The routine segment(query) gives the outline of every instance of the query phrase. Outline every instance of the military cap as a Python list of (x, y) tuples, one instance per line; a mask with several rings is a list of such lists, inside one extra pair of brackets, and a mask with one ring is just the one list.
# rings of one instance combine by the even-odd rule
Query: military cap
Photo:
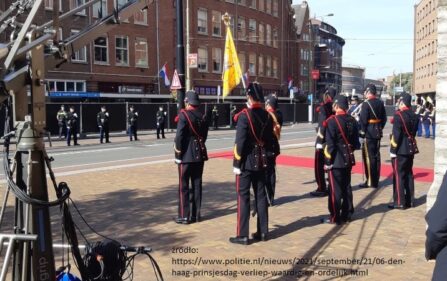
[(334, 103), (340, 107), (341, 109), (346, 110), (349, 108), (349, 104), (348, 99), (346, 96), (341, 95), (337, 95), (335, 98)]
[(186, 91), (185, 102), (191, 105), (196, 106), (200, 105), (200, 101), (199, 96), (194, 90)]
[(254, 100), (263, 103), (264, 101), (263, 90), (260, 84), (255, 82), (249, 84), (247, 89), (246, 92), (247, 95), (252, 97), (253, 99)]
[(374, 84), (370, 83), (366, 86), (365, 91), (369, 91), (370, 93), (375, 95), (377, 93), (376, 86)]
[(272, 94), (270, 94), (267, 98), (265, 102), (265, 103), (269, 105), (275, 109), (278, 107), (278, 101), (277, 97)]
[(403, 93), (401, 96), (401, 99), (404, 105), (408, 107), (412, 106), (411, 105), (412, 100), (412, 96), (411, 95), (407, 93)]

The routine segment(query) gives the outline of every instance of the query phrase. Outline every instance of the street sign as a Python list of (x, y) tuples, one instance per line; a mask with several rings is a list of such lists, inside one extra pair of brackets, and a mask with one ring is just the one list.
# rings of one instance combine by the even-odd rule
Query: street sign
[(187, 60), (189, 68), (197, 68), (198, 66), (198, 54), (196, 53), (190, 53), (192, 54), (188, 54)]
[(177, 72), (177, 70), (174, 71), (173, 79), (170, 89), (173, 90), (178, 90), (182, 89), (182, 87), (179, 76)]
[(320, 77), (320, 71), (317, 69), (313, 69), (311, 73), (313, 81), (314, 80), (318, 80)]
[(396, 93), (402, 93), (404, 91), (403, 87), (395, 87), (394, 90)]

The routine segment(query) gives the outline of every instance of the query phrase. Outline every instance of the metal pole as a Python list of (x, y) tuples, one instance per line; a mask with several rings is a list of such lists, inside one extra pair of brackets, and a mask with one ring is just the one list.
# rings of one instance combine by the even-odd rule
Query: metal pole
[(156, 0), (156, 27), (157, 45), (157, 74), (158, 80), (157, 78), (158, 84), (158, 94), (161, 94), (160, 77), (159, 73), (160, 69), (160, 57), (159, 32), (159, 2), (160, 1)]
[[(190, 0), (186, 0), (186, 51), (187, 57), (190, 53), (190, 9), (189, 11)], [(186, 66), (186, 90), (191, 90), (191, 85), (190, 68), (188, 63)]]
[[(184, 85), (185, 71), (185, 58), (184, 41), (183, 34), (184, 36), (183, 27), (183, 0), (176, 0), (176, 6), (177, 36), (176, 59), (177, 70), (180, 80), (181, 84)], [(184, 108), (185, 87), (181, 89), (177, 90), (177, 110), (179, 111)]]

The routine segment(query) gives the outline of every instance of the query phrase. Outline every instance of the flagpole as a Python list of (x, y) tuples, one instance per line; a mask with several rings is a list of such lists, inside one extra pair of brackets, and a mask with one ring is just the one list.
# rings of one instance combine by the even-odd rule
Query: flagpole
[(159, 29), (159, 2), (160, 1), (156, 0), (156, 27), (157, 45), (157, 66), (159, 70), (158, 71), (158, 80), (157, 78), (158, 84), (158, 92), (159, 96), (161, 94), (160, 77), (160, 54)]

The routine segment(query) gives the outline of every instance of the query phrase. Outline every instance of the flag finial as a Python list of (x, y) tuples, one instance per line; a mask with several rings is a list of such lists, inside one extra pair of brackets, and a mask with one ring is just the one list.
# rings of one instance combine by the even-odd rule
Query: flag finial
[(230, 22), (231, 18), (227, 12), (222, 16), (222, 20), (223, 20), (225, 25), (228, 26), (230, 25)]

